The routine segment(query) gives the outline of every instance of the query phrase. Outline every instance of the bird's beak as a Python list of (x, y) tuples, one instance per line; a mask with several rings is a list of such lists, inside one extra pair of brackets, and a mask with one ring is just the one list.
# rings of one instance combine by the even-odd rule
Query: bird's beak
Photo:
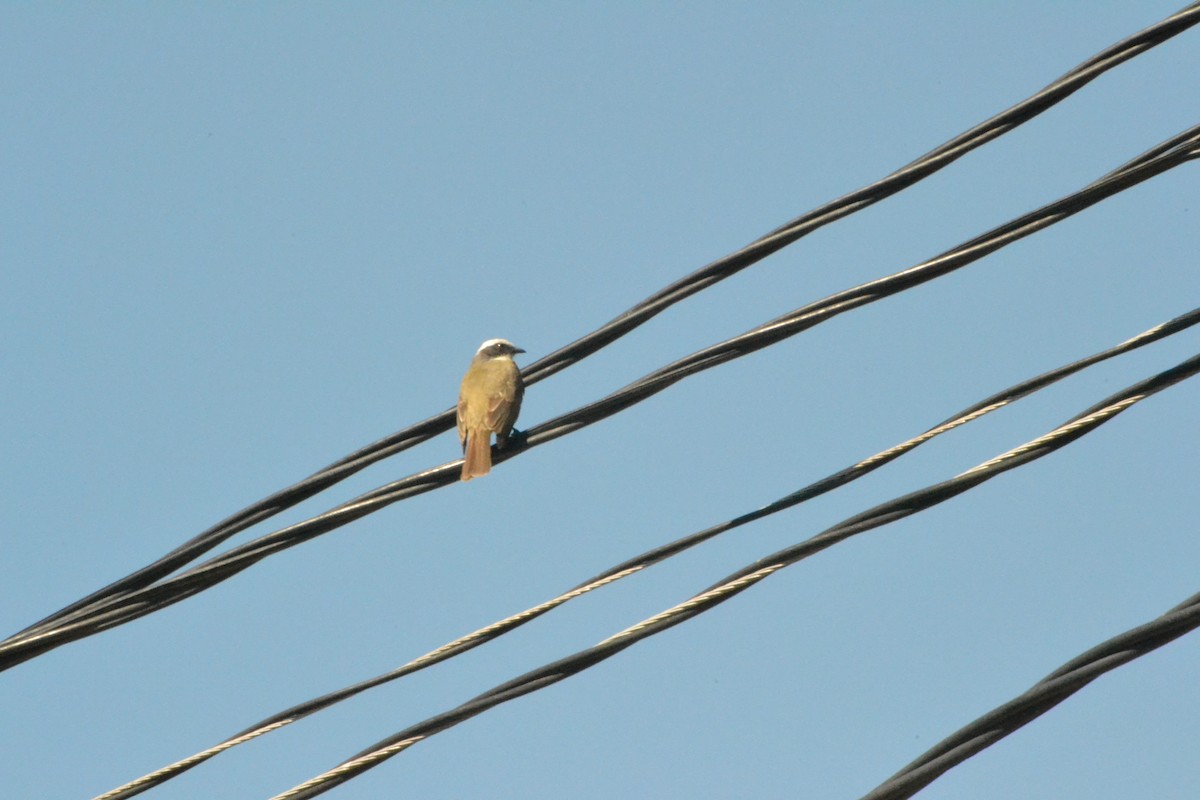
[(514, 346), (513, 349), (514, 354), (527, 353), (524, 349)]

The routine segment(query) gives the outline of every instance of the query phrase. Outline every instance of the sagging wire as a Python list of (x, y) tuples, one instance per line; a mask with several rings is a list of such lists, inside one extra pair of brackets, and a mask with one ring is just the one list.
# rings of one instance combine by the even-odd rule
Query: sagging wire
[(1160, 340), (1200, 323), (1200, 307), (1130, 338), (1114, 346), (1013, 385), (962, 410), (920, 434), (802, 488), (760, 508), (653, 549), (610, 568), (558, 596), (458, 638), (391, 671), (297, 705), (259, 721), (222, 742), (98, 796), (93, 800), (124, 800), (163, 783), (225, 751), (297, 721), (365, 691), (416, 672), (491, 641), (580, 596), (634, 574), (730, 530), (794, 506), (856, 480), (942, 434), (958, 428), (1089, 367)]
[[(724, 602), (779, 571), (844, 540), (921, 512), (963, 493), (1003, 473), (1046, 456), (1094, 430), (1145, 399), (1200, 373), (1200, 355), (1196, 355), (1165, 371), (1125, 388), (1096, 404), (1047, 433), (953, 477), (886, 502), (850, 518), (806, 540), (765, 557), (732, 574), (689, 599), (626, 628), (591, 647), (545, 665), (498, 686), (453, 709), (424, 720), (374, 744), (339, 765), (280, 794), (270, 800), (308, 800), (371, 769), (414, 744), (506, 702), (547, 687), (598, 664), (638, 642), (684, 622)], [(1050, 678), (1069, 676), (1072, 671), (1069, 664)]]
[[(582, 360), (631, 331), (674, 304), (733, 275), (821, 227), (880, 201), (944, 168), (962, 156), (1044, 112), (1112, 68), (1164, 42), (1200, 22), (1200, 3), (1192, 3), (1174, 14), (1092, 56), (1033, 95), (950, 140), (884, 178), (827, 203), (779, 227), (742, 248), (665, 287), (597, 329), (528, 366), (523, 373), (528, 386)], [(74, 620), (107, 602), (152, 585), (219, 546), (233, 536), (317, 494), (369, 466), (432, 438), (453, 426), (453, 409), (437, 414), (357, 450), (300, 481), (236, 512), (144, 567), (72, 603), (11, 636), (0, 645), (57, 629), (64, 620)]]
[[(849, 310), (869, 304), (963, 268), (990, 253), (1063, 220), (1119, 192), (1200, 156), (1200, 128), (1198, 124), (1163, 142), (1078, 191), (1002, 225), (918, 265), (815, 301), (744, 333), (686, 356), (599, 400), (528, 429), (518, 442), (494, 455), (498, 464), (535, 447), (604, 419), (654, 395), (686, 377), (768, 347)], [(0, 670), (9, 668), (66, 643), (98, 633), (166, 607), (220, 583), (270, 555), (302, 543), (394, 503), (458, 481), (461, 460), (455, 460), (382, 486), (314, 517), (261, 536), (164, 581), (85, 607), (43, 628), (11, 637), (0, 645)]]
[(1048, 711), (1103, 674), (1144, 655), (1200, 627), (1200, 594), (1196, 594), (1155, 619), (1112, 638), (1071, 660), (1019, 696), (997, 707), (955, 732), (867, 794), (860, 800), (901, 800), (912, 796), (953, 767), (1002, 739)]

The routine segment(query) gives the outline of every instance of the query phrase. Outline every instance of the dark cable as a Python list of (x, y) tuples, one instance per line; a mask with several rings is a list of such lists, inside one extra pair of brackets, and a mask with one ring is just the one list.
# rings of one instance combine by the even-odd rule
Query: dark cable
[(1089, 433), (1147, 397), (1200, 373), (1200, 354), (1172, 368), (1130, 386), (1082, 412), (1054, 430), (945, 481), (888, 501), (850, 518), (802, 542), (779, 551), (738, 570), (692, 598), (613, 635), (598, 644), (531, 671), (498, 686), (449, 711), (433, 716), (382, 740), (330, 770), (270, 800), (304, 800), (316, 796), (376, 766), (414, 744), (499, 705), (564, 680), (619, 653), (635, 643), (681, 623), (715, 607), (776, 572), (855, 535), (881, 527), (944, 502), (1007, 471), (1043, 457)]
[(1048, 711), (1101, 675), (1148, 653), (1200, 627), (1200, 594), (1197, 594), (1155, 619), (1112, 638), (1070, 661), (1019, 696), (987, 713), (948, 737), (863, 797), (862, 800), (899, 800), (912, 796), (951, 768), (1002, 739)]
[[(1200, 3), (1192, 3), (1173, 15), (1096, 54), (1032, 96), (954, 138), (883, 179), (808, 212), (738, 250), (669, 285), (592, 332), (530, 365), (522, 372), (528, 386), (578, 362), (631, 331), (670, 306), (750, 266), (822, 226), (883, 200), (946, 166), (972, 150), (1004, 134), (1060, 102), (1108, 70), (1164, 42), (1200, 22)], [(447, 410), (367, 445), (293, 485), (279, 491), (222, 520), (150, 564), (70, 604), (8, 638), (9, 643), (29, 633), (49, 630), (57, 621), (109, 599), (149, 586), (208, 552), (236, 534), (299, 503), (380, 460), (417, 445), (453, 426), (453, 410)]]
[(653, 549), (603, 572), (557, 597), (459, 638), (394, 670), (291, 707), (257, 722), (216, 745), (107, 792), (94, 800), (124, 800), (161, 784), (229, 749), (304, 718), (367, 690), (409, 675), (491, 641), (581, 595), (638, 572), (727, 531), (806, 501), (863, 476), (943, 433), (950, 431), (1093, 365), (1165, 338), (1200, 323), (1200, 307), (1156, 326), (1115, 346), (1021, 382), (973, 404), (919, 435), (837, 472), (756, 510)]
[[(992, 252), (1069, 217), (1114, 194), (1200, 156), (1200, 125), (1186, 130), (1075, 193), (1011, 221), (919, 265), (816, 301), (749, 331), (680, 359), (597, 401), (533, 427), (516, 443), (493, 456), (496, 463), (613, 415), (661, 391), (688, 376), (767, 347), (851, 309), (863, 306), (962, 268)], [(319, 515), (247, 542), (162, 582), (106, 600), (0, 643), (0, 670), (6, 669), (54, 648), (167, 607), (239, 573), (265, 557), (302, 543), (396, 502), (457, 481), (461, 461), (454, 461), (385, 485)]]

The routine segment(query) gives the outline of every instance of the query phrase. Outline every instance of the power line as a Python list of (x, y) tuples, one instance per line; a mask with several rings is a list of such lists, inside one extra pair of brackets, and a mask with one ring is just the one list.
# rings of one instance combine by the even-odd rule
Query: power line
[(1148, 653), (1200, 627), (1200, 594), (1197, 594), (1155, 619), (1112, 638), (1071, 660), (1021, 695), (997, 707), (951, 735), (866, 795), (860, 800), (899, 800), (910, 797), (954, 766), (995, 743), (1045, 713), (1101, 675)]
[(809, 500), (861, 477), (935, 438), (1055, 383), (1086, 368), (1160, 340), (1200, 323), (1200, 307), (1107, 349), (1025, 380), (994, 394), (962, 410), (924, 432), (755, 510), (653, 549), (608, 569), (558, 596), (454, 640), (394, 670), (297, 705), (263, 719), (222, 742), (101, 795), (94, 800), (124, 800), (163, 783), (225, 751), (304, 718), (365, 691), (409, 675), (491, 641), (577, 597), (638, 572), (727, 531)]
[(270, 799), (274, 800), (304, 800), (316, 796), (376, 766), (417, 743), (499, 705), (554, 684), (594, 666), (642, 640), (688, 620), (724, 602), (779, 571), (844, 540), (923, 511), (971, 489), (1007, 471), (1043, 457), (1091, 432), (1141, 401), (1200, 372), (1200, 354), (1171, 368), (1130, 386), (1083, 411), (1055, 429), (945, 481), (888, 501), (850, 518), (806, 540), (755, 561), (681, 603), (614, 634), (598, 644), (531, 671), (498, 686), (453, 709), (427, 719), (382, 740), (330, 770)]
[[(689, 376), (775, 344), (849, 310), (869, 304), (956, 271), (1001, 248), (1063, 220), (1119, 192), (1200, 156), (1200, 128), (1198, 124), (1167, 140), (1074, 193), (1010, 221), (918, 265), (829, 296), (676, 361), (599, 400), (535, 426), (493, 458), (496, 463), (611, 416), (642, 401)], [(0, 670), (7, 669), (61, 645), (103, 631), (174, 604), (223, 581), (271, 555), (319, 536), (389, 505), (457, 481), (460, 461), (453, 461), (385, 485), (311, 518), (257, 538), (161, 582), (102, 600), (0, 643)]]
[[(822, 226), (881, 201), (945, 167), (972, 150), (1008, 132), (1073, 94), (1108, 70), (1164, 42), (1200, 22), (1200, 3), (1192, 3), (1173, 15), (1099, 52), (1028, 98), (950, 140), (883, 179), (823, 205), (779, 227), (737, 251), (715, 261), (664, 288), (592, 332), (525, 368), (525, 382), (530, 385), (570, 366), (636, 328), (670, 306), (750, 266)], [(376, 462), (407, 449), (449, 429), (453, 424), (453, 411), (449, 409), (359, 449), (302, 480), (247, 507), (207, 529), (154, 562), (70, 604), (8, 638), (6, 642), (55, 629), (59, 621), (79, 616), (77, 612), (93, 610), (106, 601), (150, 586), (220, 545), (231, 537), (320, 492)]]

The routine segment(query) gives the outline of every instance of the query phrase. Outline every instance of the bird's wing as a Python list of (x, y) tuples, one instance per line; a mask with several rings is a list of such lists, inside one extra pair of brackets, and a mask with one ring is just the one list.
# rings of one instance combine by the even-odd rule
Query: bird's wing
[(515, 420), (512, 417), (512, 401), (510, 397), (500, 394), (495, 394), (488, 397), (488, 406), (485, 418), (485, 424), (488, 429), (494, 432), (503, 431), (510, 427)]
[(457, 428), (460, 441), (465, 448), (467, 434), (466, 421), (466, 403), (464, 399), (460, 394), (457, 407)]

